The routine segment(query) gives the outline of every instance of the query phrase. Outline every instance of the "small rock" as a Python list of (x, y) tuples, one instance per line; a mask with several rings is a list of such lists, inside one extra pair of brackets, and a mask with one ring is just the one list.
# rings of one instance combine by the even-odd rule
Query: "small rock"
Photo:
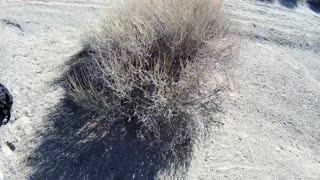
[(7, 141), (6, 144), (10, 149), (12, 151), (14, 151), (16, 148), (13, 143)]

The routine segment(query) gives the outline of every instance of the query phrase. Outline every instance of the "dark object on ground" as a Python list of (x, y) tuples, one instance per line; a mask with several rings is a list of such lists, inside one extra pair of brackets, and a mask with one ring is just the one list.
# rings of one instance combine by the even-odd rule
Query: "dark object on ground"
[[(11, 117), (11, 109), (13, 102), (13, 98), (12, 96), (6, 87), (0, 83), (0, 128), (3, 124), (6, 125), (8, 123)], [(6, 120), (6, 121), (3, 120), (7, 119)]]
[(16, 149), (15, 145), (11, 142), (6, 141), (6, 145), (10, 148), (11, 151), (14, 151)]

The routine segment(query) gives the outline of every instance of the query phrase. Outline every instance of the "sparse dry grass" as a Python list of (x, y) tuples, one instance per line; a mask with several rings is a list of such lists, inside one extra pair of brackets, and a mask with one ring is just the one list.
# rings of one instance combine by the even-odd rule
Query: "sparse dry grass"
[(217, 93), (224, 88), (211, 78), (211, 90), (203, 87), (203, 82), (208, 72), (213, 73), (218, 71), (216, 66), (223, 67), (223, 61), (230, 53), (230, 43), (224, 40), (228, 33), (228, 26), (220, 10), (221, 0), (128, 0), (125, 5), (119, 7), (110, 12), (104, 21), (101, 31), (96, 33), (87, 41), (83, 50), (72, 58), (70, 67), (65, 76), (66, 88), (69, 96), (81, 106), (106, 116), (106, 120), (112, 123), (121, 122), (126, 130), (133, 129), (137, 132), (137, 137), (153, 147), (159, 147), (159, 151), (166, 152), (173, 152), (178, 145), (183, 147), (206, 135), (210, 124), (216, 122), (211, 114), (218, 110), (218, 102)]

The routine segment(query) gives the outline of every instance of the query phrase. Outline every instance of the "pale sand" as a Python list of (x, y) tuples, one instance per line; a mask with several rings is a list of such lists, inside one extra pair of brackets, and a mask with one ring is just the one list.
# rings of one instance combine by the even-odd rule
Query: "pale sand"
[[(223, 117), (224, 127), (220, 130), (216, 130), (212, 137), (196, 149), (184, 179), (320, 179), (320, 20), (320, 16), (305, 5), (299, 5), (291, 9), (276, 2), (272, 4), (251, 0), (225, 0), (224, 9), (234, 23), (234, 36), (239, 39), (240, 49), (239, 61), (241, 65), (235, 69), (234, 77), (235, 85), (229, 93), (230, 97), (223, 104), (225, 113)], [(62, 164), (57, 155), (67, 157), (71, 147), (64, 152), (58, 152), (64, 144), (58, 145), (54, 142), (52, 146), (48, 145), (38, 151), (36, 149), (43, 147), (43, 140), (46, 136), (42, 136), (53, 124), (47, 119), (63, 96), (62, 88), (51, 83), (62, 74), (67, 59), (81, 48), (81, 36), (98, 24), (102, 11), (108, 9), (108, 2), (101, 0), (36, 0), (32, 1), (12, 0), (1, 0), (0, 5), (0, 81), (10, 89), (15, 99), (12, 122), (0, 128), (0, 179), (22, 180), (27, 179), (62, 179), (126, 179), (130, 178), (143, 179), (155, 178), (157, 176), (149, 172), (158, 168), (149, 168), (145, 172), (133, 172), (140, 161), (133, 165), (125, 165), (125, 160), (119, 160), (120, 165), (98, 157), (86, 168), (76, 163)], [(36, 152), (40, 152), (48, 162), (37, 163), (30, 165), (30, 157)], [(15, 145), (15, 150), (11, 151), (6, 144), (7, 140)], [(45, 157), (51, 153), (58, 159)], [(129, 168), (127, 172), (120, 168), (122, 166)], [(107, 168), (112, 169), (107, 172), (100, 171)], [(70, 162), (74, 161), (74, 157), (70, 157)], [(21, 29), (13, 23), (19, 24)], [(163, 176), (159, 171), (159, 178)], [(127, 152), (121, 149), (122, 154)]]

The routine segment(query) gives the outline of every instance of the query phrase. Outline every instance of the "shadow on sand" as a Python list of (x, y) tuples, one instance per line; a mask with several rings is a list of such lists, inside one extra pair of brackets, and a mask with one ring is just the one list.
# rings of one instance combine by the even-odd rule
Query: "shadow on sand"
[(299, 5), (298, 4), (297, 0), (279, 0), (280, 5), (284, 6), (291, 9), (295, 8)]
[(59, 179), (70, 180), (77, 180), (88, 179), (92, 180), (115, 179), (139, 179), (143, 180), (156, 179), (159, 172), (171, 170), (171, 174), (175, 174), (176, 170), (181, 167), (185, 169), (189, 167), (190, 152), (183, 152), (181, 157), (163, 157), (158, 153), (157, 149), (146, 148), (141, 142), (137, 140), (134, 129), (130, 130), (132, 132), (124, 132), (119, 124), (110, 127), (102, 122), (106, 121), (99, 121), (99, 117), (78, 107), (69, 100), (65, 99), (60, 104), (49, 116), (48, 120), (52, 125), (48, 128), (43, 136), (43, 143), (34, 151), (33, 155), (29, 158), (28, 163), (33, 168), (33, 173), (30, 179), (40, 179), (55, 180)]
[(318, 13), (320, 13), (320, 3), (315, 4), (317, 3), (308, 3), (310, 9), (315, 12)]
[[(280, 4), (281, 5), (286, 7), (287, 8), (293, 9), (297, 7), (298, 5), (298, 0), (278, 0)], [(306, 2), (309, 8), (313, 11), (317, 13), (320, 13), (320, 3), (318, 3)], [(267, 3), (273, 3), (276, 1), (274, 0), (255, 0), (257, 1)]]
[[(298, 0), (278, 0), (280, 5), (284, 6), (284, 7), (292, 9), (297, 7), (298, 5)], [(273, 3), (276, 1), (274, 0), (256, 0), (258, 1), (268, 3)]]
[(275, 0), (256, 0), (258, 1), (266, 3), (274, 3)]

